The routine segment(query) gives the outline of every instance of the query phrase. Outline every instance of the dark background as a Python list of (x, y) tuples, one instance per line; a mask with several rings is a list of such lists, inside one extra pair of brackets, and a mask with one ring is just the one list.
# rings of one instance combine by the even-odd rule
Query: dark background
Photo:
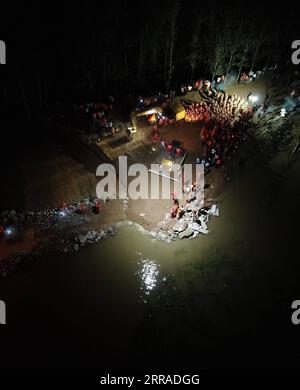
[[(6, 138), (13, 139), (20, 137), (19, 143), (41, 129), (37, 124), (45, 123), (48, 116), (71, 107), (72, 103), (104, 98), (111, 94), (121, 99), (128, 95), (161, 90), (166, 93), (171, 88), (178, 88), (182, 82), (188, 82), (199, 77), (211, 78), (217, 73), (227, 72), (229, 66), (238, 73), (240, 69), (261, 68), (278, 64), (280, 73), (290, 68), (291, 42), (300, 38), (296, 2), (272, 3), (231, 1), (224, 3), (212, 1), (113, 1), (58, 4), (41, 2), (35, 5), (18, 3), (1, 11), (0, 39), (7, 43), (7, 65), (0, 68), (1, 125), (1, 158), (5, 153), (13, 160), (13, 151), (7, 148)], [(271, 307), (271, 315), (262, 311), (261, 332), (248, 338), (224, 338), (222, 347), (224, 352), (218, 364), (224, 367), (236, 359), (235, 350), (249, 352), (249, 369), (255, 358), (260, 365), (270, 368), (278, 365), (278, 355), (284, 368), (295, 367), (299, 359), (299, 330), (285, 320), (290, 316), (291, 299), (296, 299), (298, 270), (297, 266), (298, 250), (298, 224), (292, 232), (283, 238), (286, 257), (290, 260), (289, 277), (294, 276), (290, 295), (281, 303), (277, 318), (277, 301), (266, 301), (266, 307)], [(205, 363), (205, 357), (199, 355), (199, 360), (194, 360), (182, 340), (177, 351), (181, 356), (178, 366), (184, 359), (187, 365)], [(150, 356), (144, 363), (153, 368), (165, 363), (164, 356)], [(56, 358), (63, 365), (63, 356), (56, 356), (55, 346), (50, 336), (47, 342), (49, 349), (48, 359)], [(266, 353), (267, 361), (260, 354), (260, 348), (268, 352), (270, 345), (276, 345), (277, 355), (271, 356)], [(176, 360), (176, 344), (173, 358), (166, 363), (172, 366)], [(6, 171), (6, 166), (1, 164), (1, 180)], [(211, 349), (209, 358), (212, 363), (215, 357)], [(42, 345), (37, 348), (42, 355), (45, 349)], [(215, 67), (217, 54), (221, 58)], [(24, 340), (24, 350), (30, 344)], [(196, 346), (193, 353), (198, 354)], [(22, 351), (25, 357), (28, 351)], [(288, 278), (284, 282), (288, 286)]]
[(56, 5), (52, 3), (20, 4), (1, 11), (0, 39), (5, 40), (7, 47), (7, 65), (1, 68), (0, 77), (2, 108), (8, 116), (18, 112), (18, 118), (32, 118), (57, 107), (57, 102), (67, 104), (100, 98), (109, 94), (120, 96), (154, 90), (168, 91), (172, 87), (177, 87), (182, 83), (201, 77), (210, 78), (217, 73), (226, 73), (229, 67), (237, 72), (241, 69), (260, 68), (277, 64), (284, 68), (291, 57), (291, 42), (297, 38), (297, 13), (296, 2), (281, 4), (273, 3), (229, 1), (225, 2), (207, 1), (112, 1), (106, 2), (84, 2)]

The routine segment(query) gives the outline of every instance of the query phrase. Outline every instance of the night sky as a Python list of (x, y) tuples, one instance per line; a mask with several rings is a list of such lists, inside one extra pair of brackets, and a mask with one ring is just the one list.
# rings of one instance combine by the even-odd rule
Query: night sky
[[(221, 46), (224, 53), (218, 72), (225, 72), (232, 48), (235, 54), (232, 67), (238, 69), (242, 60), (244, 69), (250, 68), (253, 55), (257, 50), (255, 68), (259, 68), (277, 63), (283, 65), (289, 59), (291, 42), (297, 38), (297, 14), (291, 1), (287, 8), (280, 5), (265, 5), (259, 2), (245, 4), (234, 1), (219, 4), (215, 1), (183, 2), (165, 1), (161, 2), (119, 1), (114, 0), (107, 2), (60, 4), (58, 8), (51, 3), (34, 5), (22, 4), (2, 12), (2, 20), (0, 28), (0, 38), (6, 42), (7, 50), (7, 67), (1, 70), (1, 96), (4, 100), (2, 106), (8, 114), (13, 106), (25, 115), (21, 93), (25, 94), (30, 111), (34, 115), (37, 111), (46, 110), (58, 100), (68, 102), (100, 97), (109, 94), (119, 95), (174, 87), (198, 77), (212, 78), (216, 50)], [(170, 39), (174, 20), (174, 44), (172, 64), (172, 76), (168, 75), (170, 51)], [(246, 45), (247, 51), (244, 57)]]

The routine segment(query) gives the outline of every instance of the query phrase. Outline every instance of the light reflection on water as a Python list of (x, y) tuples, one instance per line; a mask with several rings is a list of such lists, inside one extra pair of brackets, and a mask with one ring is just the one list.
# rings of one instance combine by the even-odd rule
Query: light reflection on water
[(150, 293), (156, 286), (159, 273), (159, 264), (154, 260), (150, 258), (144, 259), (145, 258), (141, 258), (138, 262), (139, 270), (135, 273), (140, 277), (141, 281), (141, 297), (144, 303), (148, 302), (147, 301), (144, 297), (150, 295)]

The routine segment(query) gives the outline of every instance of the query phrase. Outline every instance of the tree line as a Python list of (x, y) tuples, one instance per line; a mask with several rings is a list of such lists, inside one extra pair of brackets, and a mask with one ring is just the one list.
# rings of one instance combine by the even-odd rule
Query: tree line
[[(155, 90), (160, 89), (167, 92), (182, 82), (189, 82), (200, 77), (211, 79), (220, 74), (228, 74), (233, 68), (237, 76), (244, 70), (259, 69), (288, 61), (291, 43), (295, 38), (294, 34), (296, 23), (291, 7), (282, 10), (275, 6), (272, 10), (259, 4), (246, 7), (242, 4), (232, 0), (223, 5), (213, 0), (198, 2), (171, 0), (146, 2), (136, 1), (118, 1), (112, 0), (106, 4), (99, 2), (97, 6), (85, 5), (71, 5), (53, 9), (42, 5), (36, 6), (26, 6), (28, 18), (24, 16), (22, 8), (15, 14), (10, 22), (7, 41), (8, 62), (5, 77), (1, 74), (1, 96), (7, 102), (19, 102), (28, 118), (37, 107), (43, 107), (52, 102), (63, 99), (77, 101), (95, 98), (108, 93), (116, 95), (124, 93)], [(20, 36), (19, 31), (25, 32)]]

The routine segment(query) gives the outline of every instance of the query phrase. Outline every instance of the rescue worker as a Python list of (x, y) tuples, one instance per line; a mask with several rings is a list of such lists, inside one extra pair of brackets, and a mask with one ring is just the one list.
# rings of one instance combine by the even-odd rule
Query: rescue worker
[(79, 209), (80, 213), (83, 213), (87, 211), (87, 207), (85, 203), (86, 202), (80, 202), (80, 203)]
[(63, 200), (60, 205), (59, 210), (63, 212), (63, 210), (64, 212), (67, 206), (65, 202)]
[(102, 204), (101, 204), (100, 200), (97, 200), (95, 205), (94, 210), (96, 214), (99, 214), (102, 208)]

